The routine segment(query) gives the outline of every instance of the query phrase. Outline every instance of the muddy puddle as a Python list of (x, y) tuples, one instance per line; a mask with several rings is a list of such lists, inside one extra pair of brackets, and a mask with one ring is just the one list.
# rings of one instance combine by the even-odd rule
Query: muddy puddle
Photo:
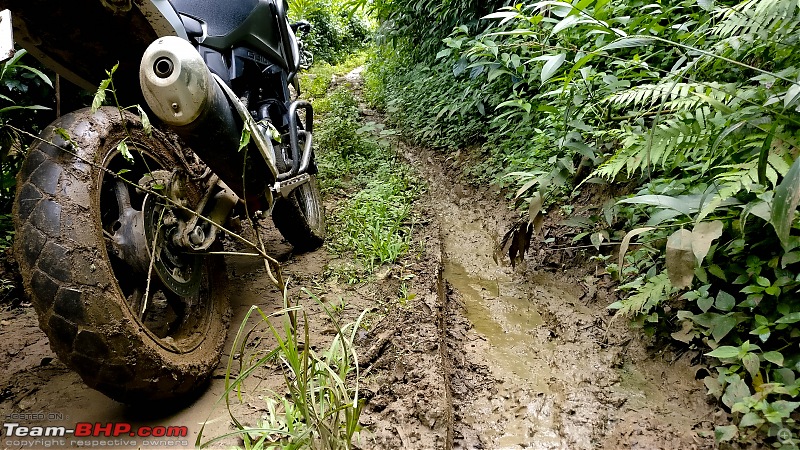
[(486, 279), (470, 274), (458, 263), (450, 261), (444, 263), (443, 278), (460, 293), (467, 319), (471, 322), (474, 331), (486, 338), (488, 345), (489, 353), (485, 355), (493, 371), (498, 376), (513, 376), (522, 384), (546, 391), (549, 374), (546, 370), (541, 373), (537, 368), (525, 362), (539, 351), (532, 333), (545, 323), (542, 316), (531, 303), (505, 276), (499, 280)]
[(440, 231), (443, 277), (448, 287), (446, 329), (450, 336), (451, 386), (454, 416), (453, 448), (482, 449), (712, 448), (708, 433), (713, 408), (706, 404), (702, 384), (695, 380), (687, 360), (667, 361), (648, 352), (647, 345), (637, 338), (642, 331), (629, 329), (623, 320), (612, 322), (603, 300), (593, 302), (597, 279), (584, 273), (539, 270), (525, 263), (516, 269), (496, 263), (493, 257), (495, 243), (514, 217), (501, 205), (467, 196), (468, 188), (453, 185), (435, 155), (406, 151), (405, 155), (428, 181), (430, 200), (435, 206)]

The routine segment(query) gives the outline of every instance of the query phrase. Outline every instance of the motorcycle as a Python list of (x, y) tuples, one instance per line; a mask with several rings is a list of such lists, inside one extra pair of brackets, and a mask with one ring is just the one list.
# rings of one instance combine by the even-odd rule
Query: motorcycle
[[(296, 98), (302, 54), (296, 32), (308, 32), (308, 23), (289, 24), (285, 0), (73, 0), (68, 2), (41, 0), (0, 0), (0, 9), (11, 10), (15, 40), (48, 67), (79, 86), (94, 91), (101, 82), (120, 101), (117, 106), (83, 109), (64, 115), (46, 128), (32, 145), (16, 181), (18, 188), (13, 210), (16, 235), (14, 250), (26, 288), (54, 352), (90, 386), (116, 400), (127, 403), (171, 399), (191, 394), (205, 383), (218, 363), (226, 337), (230, 313), (223, 285), (225, 274), (220, 259), (222, 228), (233, 215), (269, 212), (276, 227), (297, 252), (318, 249), (325, 237), (325, 217), (316, 177), (317, 169), (313, 149), (313, 109), (310, 103)], [(143, 115), (130, 113), (123, 105), (140, 105)]]

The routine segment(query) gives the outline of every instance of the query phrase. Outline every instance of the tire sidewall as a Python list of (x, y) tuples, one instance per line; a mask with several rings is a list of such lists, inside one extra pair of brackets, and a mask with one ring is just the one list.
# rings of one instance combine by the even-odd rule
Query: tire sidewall
[[(228, 305), (219, 286), (224, 273), (215, 257), (207, 261), (212, 300), (210, 325), (201, 344), (183, 355), (169, 350), (133, 316), (117, 283), (107, 254), (100, 217), (100, 187), (103, 176), (109, 176), (100, 167), (124, 137), (143, 143), (153, 151), (152, 156), (169, 168), (179, 165), (177, 141), (169, 136), (154, 130), (152, 136), (146, 135), (137, 117), (112, 108), (102, 108), (95, 112), (82, 110), (63, 116), (42, 133), (44, 141), (33, 144), (17, 180), (18, 191), (13, 213), (17, 232), (15, 250), (26, 288), (53, 349), (62, 361), (79, 373), (88, 385), (115, 399), (128, 403), (169, 398), (189, 394), (206, 380), (217, 364), (227, 331)], [(68, 142), (56, 129), (64, 129), (73, 143)], [(73, 155), (57, 147), (71, 147)]]

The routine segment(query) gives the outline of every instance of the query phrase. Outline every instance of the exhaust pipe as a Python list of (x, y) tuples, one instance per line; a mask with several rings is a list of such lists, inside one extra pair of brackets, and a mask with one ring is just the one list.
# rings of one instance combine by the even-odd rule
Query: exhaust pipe
[(244, 125), (220, 86), (216, 82), (198, 51), (187, 41), (178, 37), (168, 36), (155, 40), (145, 52), (141, 62), (139, 75), (141, 88), (146, 102), (153, 114), (183, 139), (200, 158), (241, 198), (246, 192), (249, 196), (262, 194), (268, 188), (271, 172), (259, 152), (239, 152), (238, 147)]

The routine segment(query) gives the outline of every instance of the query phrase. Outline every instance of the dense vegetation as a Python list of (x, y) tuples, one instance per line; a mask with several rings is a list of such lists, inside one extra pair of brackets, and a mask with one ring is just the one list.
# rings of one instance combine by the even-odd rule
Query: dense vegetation
[[(381, 24), (366, 76), (367, 100), (388, 112), (390, 123), (412, 141), (451, 152), (469, 148), (473, 156), (462, 170), (473, 179), (509, 186), (522, 207), (567, 205), (592, 184), (626, 185), (631, 194), (595, 208), (585, 217), (571, 217), (569, 224), (578, 228), (576, 244), (616, 243), (620, 255), (595, 254), (620, 281), (621, 300), (608, 307), (634, 319), (647, 331), (683, 347), (701, 351), (717, 369), (704, 380), (709, 392), (731, 412), (733, 424), (716, 429), (718, 441), (746, 440), (754, 436), (775, 436), (784, 427), (798, 433), (795, 417), (800, 401), (800, 351), (795, 343), (800, 335), (800, 242), (796, 209), (800, 199), (800, 165), (797, 161), (800, 100), (800, 3), (787, 0), (580, 0), (519, 3), (496, 0), (354, 0), (346, 4), (331, 0), (294, 0), (289, 3), (294, 20), (308, 19), (315, 27), (307, 40), (318, 64), (317, 76), (304, 84), (312, 95), (327, 93), (330, 67), (369, 39), (369, 15)], [(356, 223), (364, 208), (378, 209), (386, 198), (406, 202), (417, 190), (402, 172), (386, 171), (379, 183), (356, 178), (351, 199), (332, 215), (333, 251), (350, 242), (374, 245), (355, 252), (366, 269), (392, 259), (395, 252), (407, 250), (407, 210), (384, 207), (379, 224)], [(323, 171), (381, 172), (370, 162), (387, 156), (385, 146), (359, 138), (354, 100), (342, 91), (318, 102), (325, 125), (318, 139), (332, 150), (320, 160)], [(20, 128), (36, 130), (47, 115), (18, 107), (52, 103), (49, 78), (17, 58), (4, 65), (0, 74), (0, 126), (10, 121)], [(0, 230), (9, 208), (19, 145), (12, 135), (3, 134)], [(362, 234), (371, 228), (375, 234), (370, 241)]]
[(800, 101), (800, 4), (786, 0), (684, 1), (605, 0), (545, 1), (505, 6), (500, 2), (379, 1), (372, 7), (382, 22), (381, 45), (367, 75), (370, 100), (384, 109), (409, 139), (449, 151), (469, 147), (478, 148), (479, 163), (463, 169), (475, 179), (516, 185), (517, 196), (536, 205), (551, 198), (567, 204), (592, 182), (633, 185), (634, 194), (595, 208), (588, 217), (571, 217), (570, 224), (584, 228), (575, 240), (598, 245), (610, 240), (620, 244), (620, 258), (598, 255), (619, 280), (623, 299), (609, 308), (636, 318), (645, 329), (705, 353), (717, 368), (705, 381), (708, 391), (732, 412), (734, 425), (717, 428), (717, 440), (746, 439), (760, 432), (774, 437), (781, 428), (797, 429), (792, 414), (798, 406), (800, 354), (795, 344), (800, 320), (800, 256), (796, 207), (800, 198), (800, 163), (796, 163)]
[(307, 49), (313, 54), (315, 61), (333, 65), (343, 62), (349, 54), (364, 46), (370, 38), (372, 29), (370, 22), (364, 14), (350, 10), (340, 2), (329, 0), (290, 0), (289, 5), (289, 12), (291, 20), (307, 20), (313, 27), (308, 36), (302, 36)]

